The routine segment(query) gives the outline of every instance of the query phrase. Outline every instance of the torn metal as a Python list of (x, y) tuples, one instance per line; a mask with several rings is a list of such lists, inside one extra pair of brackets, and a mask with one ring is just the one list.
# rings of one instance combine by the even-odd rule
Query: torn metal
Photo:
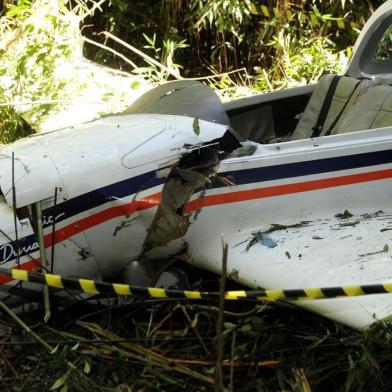
[(220, 156), (227, 152), (219, 150), (220, 144), (218, 144), (197, 149), (188, 154), (184, 155), (176, 166), (172, 168), (163, 187), (160, 202), (155, 215), (153, 221), (148, 230), (148, 234), (144, 242), (143, 249), (144, 254), (153, 248), (163, 246), (171, 241), (182, 237), (186, 234), (190, 221), (190, 215), (185, 213), (185, 207), (196, 190), (202, 189), (208, 186), (211, 182), (211, 178), (215, 177), (219, 168)]

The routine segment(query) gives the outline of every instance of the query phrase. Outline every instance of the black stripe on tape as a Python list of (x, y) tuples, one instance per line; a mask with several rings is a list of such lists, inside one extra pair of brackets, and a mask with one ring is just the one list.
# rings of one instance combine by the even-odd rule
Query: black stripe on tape
[(62, 277), (62, 282), (64, 287), (71, 290), (75, 290), (84, 292), (84, 291), (81, 286), (79, 281), (75, 279), (66, 278)]
[(362, 285), (361, 287), (364, 293), (367, 294), (373, 294), (388, 293), (388, 292), (383, 286), (383, 285), (378, 284), (376, 285)]
[(116, 293), (112, 284), (110, 284), (102, 282), (97, 282), (96, 280), (95, 285), (95, 286), (98, 292), (102, 294), (109, 294), (111, 295), (116, 294)]
[(293, 299), (303, 297), (307, 297), (307, 295), (305, 291), (301, 289), (291, 289), (289, 290), (283, 290), (283, 292), (286, 298), (290, 298)]
[(347, 295), (343, 289), (342, 287), (332, 287), (328, 288), (321, 288), (322, 293), (327, 297), (331, 298), (341, 296), (347, 296)]
[(46, 284), (46, 282), (45, 275), (38, 273), (28, 273), (28, 281), (34, 283)]
[(185, 295), (184, 291), (176, 290), (165, 290), (167, 297), (172, 298), (184, 298), (185, 296)]

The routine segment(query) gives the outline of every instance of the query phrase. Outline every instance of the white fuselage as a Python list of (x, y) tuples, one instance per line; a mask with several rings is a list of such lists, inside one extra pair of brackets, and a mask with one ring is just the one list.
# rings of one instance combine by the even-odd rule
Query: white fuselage
[[(389, 246), (392, 236), (392, 176), (391, 129), (386, 128), (349, 134), (269, 145), (259, 145), (253, 155), (222, 160), (218, 175), (226, 180), (215, 179), (202, 195), (195, 193), (185, 209), (191, 216), (191, 224), (184, 238), (188, 245), (188, 259), (199, 267), (218, 272), (221, 267), (221, 239), (229, 244), (228, 272), (230, 277), (250, 287), (279, 288), (283, 289), (379, 283), (392, 280), (392, 264)], [(103, 119), (74, 130), (69, 129), (29, 138), (3, 148), (1, 153), (0, 184), (5, 199), (1, 205), (2, 229), (7, 236), (1, 236), (0, 263), (2, 267), (12, 268), (19, 264), (30, 271), (39, 267), (35, 262), (39, 257), (37, 242), (28, 218), (18, 222), (18, 241), (14, 242), (15, 234), (12, 207), (12, 152), (14, 157), (16, 208), (22, 208), (41, 201), (44, 208), (44, 230), (48, 261), (54, 244), (54, 272), (69, 276), (86, 276), (105, 280), (119, 273), (130, 261), (139, 257), (143, 249), (143, 243), (156, 211), (167, 172), (183, 155), (209, 141), (222, 137), (228, 127), (200, 121), (200, 134), (193, 129), (194, 119), (182, 116), (130, 115)], [(373, 314), (379, 319), (392, 314), (392, 298), (386, 294), (363, 297), (302, 302), (302, 306), (355, 327), (362, 327), (374, 321)], [(269, 235), (276, 244), (273, 248), (257, 243), (246, 249), (254, 232), (267, 232), (275, 225)], [(170, 256), (170, 244), (158, 250), (157, 256)], [(349, 219), (341, 219), (334, 216), (347, 210), (354, 216)], [(58, 188), (57, 205), (53, 206), (55, 189)]]

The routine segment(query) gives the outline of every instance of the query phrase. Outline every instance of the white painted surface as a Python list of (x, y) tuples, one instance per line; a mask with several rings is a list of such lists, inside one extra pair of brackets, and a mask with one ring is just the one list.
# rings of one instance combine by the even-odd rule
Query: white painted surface
[[(392, 282), (392, 230), (392, 178), (381, 180), (315, 190), (204, 207), (186, 235), (190, 254), (195, 265), (220, 273), (221, 264), (221, 238), (229, 244), (228, 273), (241, 283), (253, 288), (261, 287), (269, 289), (290, 289)], [(306, 165), (313, 165), (311, 160), (391, 149), (392, 129), (380, 129), (276, 145), (260, 146), (257, 154), (247, 158), (230, 159), (221, 163), (221, 172), (272, 166), (280, 164), (307, 161)], [(378, 319), (392, 315), (392, 295), (374, 295), (365, 297), (300, 302), (298, 304), (332, 319), (357, 328), (363, 327)], [(350, 175), (392, 169), (392, 163), (379, 165), (276, 180), (216, 189), (207, 192), (205, 196), (214, 195), (306, 182)], [(293, 225), (305, 221), (309, 222), (306, 226), (273, 232), (269, 235), (278, 245), (272, 249), (258, 243), (246, 251), (246, 247), (252, 237), (252, 233), (268, 231), (274, 224)], [(335, 215), (347, 209), (355, 216), (345, 220), (336, 219)], [(382, 252), (386, 244), (389, 251)], [(383, 212), (374, 215), (379, 209)]]

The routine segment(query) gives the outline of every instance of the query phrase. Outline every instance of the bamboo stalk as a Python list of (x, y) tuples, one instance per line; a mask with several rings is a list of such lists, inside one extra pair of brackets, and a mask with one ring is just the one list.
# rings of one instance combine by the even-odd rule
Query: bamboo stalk
[[(194, 371), (184, 366), (178, 365), (175, 364), (162, 355), (140, 345), (129, 342), (122, 342), (118, 344), (129, 351), (122, 350), (123, 353), (127, 353), (136, 359), (150, 364), (153, 366), (159, 366), (168, 370), (174, 371), (192, 377), (196, 379), (210, 384), (214, 383), (213, 379), (209, 377)], [(121, 338), (117, 335), (105, 330), (98, 326), (98, 325), (86, 322), (78, 321), (77, 325), (89, 330), (93, 333), (104, 337), (105, 339), (116, 340)], [(119, 351), (122, 349), (112, 346), (108, 346)]]
[[(237, 360), (224, 360), (222, 364), (223, 367), (237, 368), (254, 366), (259, 367), (275, 367), (281, 363), (281, 361), (275, 360), (268, 360), (256, 362), (249, 362)], [(197, 359), (182, 359), (170, 358), (171, 361), (177, 364), (189, 365), (202, 366), (210, 367), (215, 364), (211, 361), (205, 361)]]
[(134, 69), (138, 68), (136, 64), (127, 58), (127, 57), (111, 48), (103, 44), (97, 42), (88, 38), (83, 36), (82, 39), (84, 41), (100, 48), (112, 53), (117, 56), (119, 57), (127, 63), (131, 65)]
[[(57, 349), (49, 344), (44, 340), (36, 333), (25, 323), (0, 299), (0, 309), (2, 310), (18, 325), (29, 335), (40, 345), (51, 355), (55, 355)], [(86, 376), (71, 362), (65, 359), (65, 363), (69, 369), (75, 371), (81, 379), (90, 384), (92, 384)]]
[[(47, 261), (45, 249), (44, 237), (42, 223), (42, 212), (41, 203), (38, 202), (34, 204), (36, 215), (36, 226), (39, 245), (40, 255), (42, 265), (48, 265)], [(51, 316), (50, 303), (50, 299), (49, 286), (44, 284), (43, 288), (44, 310), (44, 322), (47, 323)]]
[[(16, 198), (15, 177), (15, 156), (13, 151), (12, 154), (12, 176), (11, 174), (12, 180), (12, 199), (13, 215), (14, 225), (15, 239), (15, 243), (19, 243), (18, 236), (17, 213), (16, 208)], [(17, 265), (19, 269), (20, 267), (20, 257), (19, 252), (17, 252), (16, 259)]]
[(53, 351), (53, 347), (52, 347), (47, 343), (37, 334), (28, 327), (2, 300), (0, 300), (0, 308), (14, 321), (26, 332), (44, 348), (50, 353)]
[(219, 309), (217, 325), (217, 351), (216, 370), (215, 391), (219, 392), (224, 390), (223, 377), (223, 369), (224, 347), (223, 325), (224, 317), (225, 290), (226, 285), (227, 267), (228, 247), (227, 243), (223, 242), (223, 248), (222, 265), (220, 285), (220, 290)]
[[(51, 253), (50, 268), (50, 272), (53, 273), (54, 265), (55, 245), (55, 226), (56, 222), (55, 221), (55, 217), (53, 216), (52, 230), (51, 245)], [(58, 189), (59, 188), (55, 187), (54, 201), (53, 210), (53, 215), (55, 212), (57, 204)]]

